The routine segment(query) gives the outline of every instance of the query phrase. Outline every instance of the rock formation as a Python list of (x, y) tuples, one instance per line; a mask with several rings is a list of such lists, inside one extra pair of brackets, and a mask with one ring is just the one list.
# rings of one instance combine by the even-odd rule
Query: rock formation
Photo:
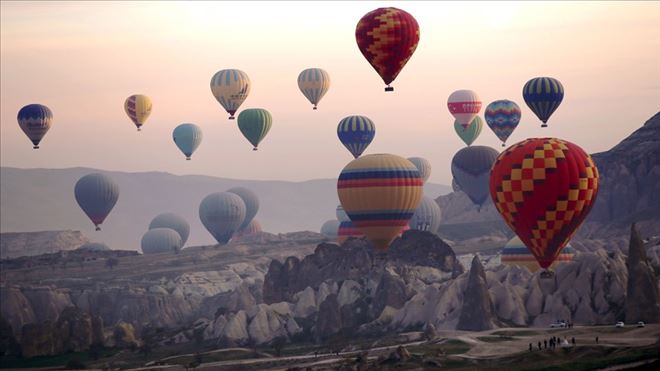
[(658, 290), (658, 282), (652, 269), (647, 260), (644, 245), (633, 223), (631, 230), (629, 253), (626, 264), (628, 272), (628, 278), (627, 293), (625, 303), (625, 319), (626, 323), (635, 323), (639, 321), (643, 321), (649, 323), (655, 323), (660, 322), (660, 296)]
[(495, 327), (495, 317), (492, 303), (488, 289), (486, 275), (478, 256), (475, 256), (473, 259), (464, 296), (460, 317), (456, 328), (459, 330), (476, 331), (482, 331), (491, 329)]
[(79, 231), (66, 230), (62, 231), (25, 232), (15, 233), (0, 233), (0, 259), (9, 259), (24, 256), (32, 256), (61, 251), (74, 250), (90, 241)]

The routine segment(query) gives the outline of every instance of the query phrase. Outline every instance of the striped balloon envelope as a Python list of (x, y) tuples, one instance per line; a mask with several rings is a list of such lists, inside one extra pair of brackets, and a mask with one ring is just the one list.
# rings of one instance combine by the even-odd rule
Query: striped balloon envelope
[(537, 77), (528, 81), (523, 88), (523, 98), (528, 106), (543, 123), (541, 127), (547, 127), (547, 122), (550, 117), (562, 102), (564, 95), (564, 89), (561, 83), (556, 79), (549, 77)]
[[(501, 252), (501, 263), (507, 265), (512, 265), (526, 268), (533, 273), (540, 269), (539, 263), (536, 258), (522, 242), (519, 237), (516, 236), (507, 242), (507, 243)], [(568, 243), (561, 251), (555, 260), (549, 267), (554, 270), (559, 263), (564, 262), (572, 261), (575, 255), (575, 251)]]
[(339, 123), (337, 129), (338, 136), (342, 144), (350, 151), (354, 158), (358, 158), (370, 144), (375, 136), (375, 124), (366, 116), (353, 115), (343, 118)]
[[(365, 237), (364, 233), (358, 228), (354, 226), (352, 222), (349, 219), (348, 221), (340, 222), (338, 228), (336, 232), (337, 236), (336, 235), (338, 244), (342, 244), (350, 238), (360, 238)], [(406, 225), (396, 237), (400, 237), (402, 233), (410, 229), (409, 225)]]
[(420, 176), (425, 183), (429, 178), (431, 174), (432, 168), (430, 162), (424, 158), (420, 157), (412, 157), (407, 159), (414, 164), (419, 171), (420, 172)]
[(480, 111), (482, 103), (477, 93), (471, 90), (457, 90), (450, 95), (447, 102), (448, 109), (462, 127), (466, 129), (472, 121), (477, 116)]
[(225, 69), (217, 72), (212, 78), (210, 83), (210, 87), (213, 95), (216, 99), (229, 114), (229, 119), (234, 119), (236, 111), (246, 99), (249, 94), (251, 85), (250, 79), (246, 73), (237, 69)]
[(354, 225), (362, 231), (375, 248), (382, 250), (386, 249), (394, 238), (403, 230), (419, 205), (423, 190), (423, 182), (415, 165), (406, 159), (396, 155), (388, 154), (374, 154), (361, 157), (352, 161), (344, 167), (338, 179), (337, 189), (341, 204)]
[(330, 79), (329, 75), (325, 70), (318, 68), (309, 68), (311, 69), (306, 69), (301, 72), (298, 77), (298, 84), (299, 88), (303, 94), (313, 105), (313, 110), (316, 110), (318, 104), (322, 98), (327, 92), (330, 86)]
[(128, 96), (125, 102), (124, 107), (126, 113), (136, 126), (139, 132), (146, 121), (150, 115), (152, 108), (152, 103), (149, 97), (139, 94)]

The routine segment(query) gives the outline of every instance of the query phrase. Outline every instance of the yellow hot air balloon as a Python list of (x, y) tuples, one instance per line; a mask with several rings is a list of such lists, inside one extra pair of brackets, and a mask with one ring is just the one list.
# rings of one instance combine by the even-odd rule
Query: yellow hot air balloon
[(367, 237), (374, 247), (383, 250), (387, 248), (391, 242), (407, 225), (421, 201), (423, 190), (423, 181), (416, 166), (408, 160), (400, 156), (389, 154), (373, 154), (360, 157), (350, 162), (342, 171), (339, 177), (337, 186), (339, 199), (344, 209), (355, 227), (359, 228)]
[(228, 119), (235, 119), (234, 115), (238, 109), (248, 96), (251, 84), (248, 75), (243, 71), (235, 69), (225, 69), (217, 72), (212, 78), (210, 83), (210, 87), (213, 95), (216, 99), (230, 115)]
[(127, 114), (136, 126), (138, 131), (141, 131), (141, 126), (145, 123), (151, 112), (152, 108), (152, 103), (149, 97), (139, 94), (128, 96), (125, 102), (124, 107)]

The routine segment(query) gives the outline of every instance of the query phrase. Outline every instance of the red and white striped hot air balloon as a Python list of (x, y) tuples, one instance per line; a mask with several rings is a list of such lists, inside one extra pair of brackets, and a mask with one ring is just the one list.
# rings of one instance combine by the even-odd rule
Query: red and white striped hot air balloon
[(450, 112), (464, 129), (467, 128), (472, 121), (478, 114), (481, 108), (482, 103), (477, 93), (471, 90), (457, 90), (449, 96), (447, 104)]

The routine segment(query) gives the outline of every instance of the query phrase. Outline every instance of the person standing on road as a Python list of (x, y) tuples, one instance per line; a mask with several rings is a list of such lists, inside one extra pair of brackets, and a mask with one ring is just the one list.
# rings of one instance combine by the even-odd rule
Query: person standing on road
[(575, 337), (572, 337), (571, 341), (573, 346), (577, 345), (576, 344), (576, 342)]
[(529, 343), (529, 350), (530, 352), (533, 351), (532, 343)]
[(548, 342), (545, 338), (544, 341), (544, 349), (547, 349)]
[(595, 339), (596, 343), (597, 345), (599, 342), (599, 338), (597, 335)]
[(541, 347), (541, 343), (542, 342), (538, 341), (538, 350), (539, 350), (543, 349)]

